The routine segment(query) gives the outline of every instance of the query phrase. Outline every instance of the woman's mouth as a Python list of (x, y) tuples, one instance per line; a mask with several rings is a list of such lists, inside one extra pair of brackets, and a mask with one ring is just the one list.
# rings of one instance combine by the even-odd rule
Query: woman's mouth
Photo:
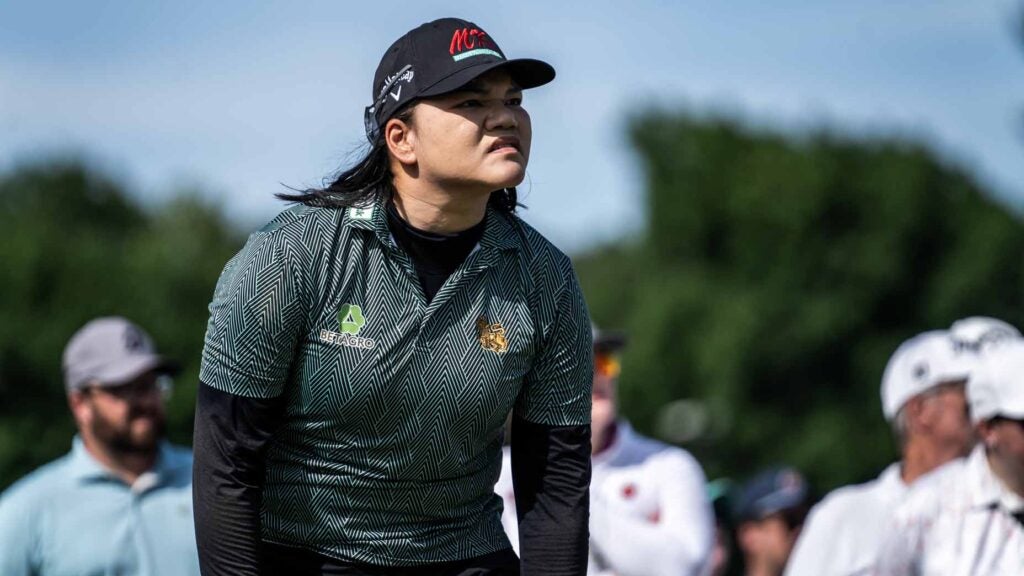
[(514, 137), (500, 137), (489, 148), (488, 152), (520, 152), (520, 142), (518, 138)]

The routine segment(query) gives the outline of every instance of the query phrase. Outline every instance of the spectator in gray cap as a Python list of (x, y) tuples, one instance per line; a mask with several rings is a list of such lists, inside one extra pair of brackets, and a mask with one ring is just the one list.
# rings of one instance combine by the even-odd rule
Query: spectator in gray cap
[(0, 573), (5, 576), (88, 575), (97, 574), (198, 576), (199, 572), (192, 516), (191, 482), (192, 458), (188, 450), (169, 445), (164, 439), (165, 419), (164, 400), (169, 390), (169, 376), (177, 370), (174, 364), (157, 353), (149, 337), (137, 326), (123, 318), (109, 317), (90, 321), (73, 336), (64, 350), (63, 369), (69, 406), (78, 430), (70, 453), (27, 475), (0, 496)]

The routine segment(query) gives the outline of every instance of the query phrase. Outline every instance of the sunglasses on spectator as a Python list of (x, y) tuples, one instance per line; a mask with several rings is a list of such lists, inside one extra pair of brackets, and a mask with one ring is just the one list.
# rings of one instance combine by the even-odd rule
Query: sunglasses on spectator
[(82, 388), (83, 392), (95, 393), (99, 392), (113, 396), (121, 400), (129, 400), (141, 398), (159, 393), (161, 398), (166, 400), (171, 394), (173, 387), (172, 379), (167, 376), (160, 376), (154, 379), (146, 379), (115, 386), (107, 386), (95, 385)]
[(618, 355), (610, 352), (597, 351), (594, 355), (595, 373), (602, 376), (612, 378), (618, 377), (621, 371), (621, 365)]

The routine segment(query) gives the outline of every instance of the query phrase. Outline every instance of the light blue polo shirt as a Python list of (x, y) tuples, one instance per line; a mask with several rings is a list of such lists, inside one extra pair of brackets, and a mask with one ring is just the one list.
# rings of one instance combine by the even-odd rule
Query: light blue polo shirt
[(0, 573), (4, 576), (187, 576), (200, 574), (195, 541), (191, 497), (192, 455), (187, 449), (164, 444), (155, 467), (129, 486), (106, 469), (87, 452), (81, 439), (76, 436), (69, 454), (42, 467), (17, 482), (0, 496)]

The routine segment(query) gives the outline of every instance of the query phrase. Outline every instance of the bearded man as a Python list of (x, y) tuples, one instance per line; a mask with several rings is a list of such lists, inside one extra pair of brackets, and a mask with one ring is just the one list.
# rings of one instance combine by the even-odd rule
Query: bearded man
[(157, 354), (150, 338), (138, 326), (119, 316), (94, 319), (75, 333), (64, 350), (63, 367), (68, 403), (78, 431), (69, 454), (43, 466), (17, 482), (0, 497), (0, 574), (7, 576), (84, 575), (102, 574), (199, 576), (199, 570), (193, 524), (191, 489), (192, 459), (190, 451), (172, 446), (164, 440), (165, 418), (164, 402), (169, 392), (169, 376), (177, 370), (172, 362)]

